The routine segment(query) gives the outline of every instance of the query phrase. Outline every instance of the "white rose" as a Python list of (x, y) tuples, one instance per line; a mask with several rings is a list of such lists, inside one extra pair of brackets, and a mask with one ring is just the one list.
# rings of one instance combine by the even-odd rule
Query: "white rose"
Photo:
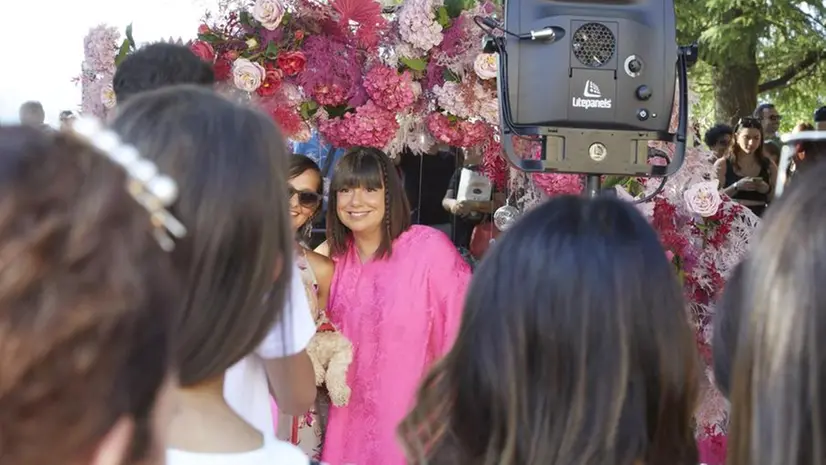
[(274, 30), (278, 28), (286, 11), (285, 7), (281, 1), (277, 0), (257, 0), (252, 10), (252, 15), (254, 19), (261, 23), (263, 27), (269, 30)]
[(683, 194), (684, 200), (689, 211), (694, 213), (702, 217), (710, 217), (715, 215), (722, 204), (722, 199), (718, 191), (718, 181), (704, 181), (691, 185)]
[(114, 108), (116, 105), (116, 97), (112, 84), (108, 84), (102, 88), (100, 96), (101, 101), (105, 108), (110, 109)]
[(482, 53), (477, 56), (474, 62), (474, 71), (480, 79), (485, 80), (493, 79), (497, 77), (498, 63), (498, 54), (488, 53)]
[(232, 69), (234, 85), (239, 89), (248, 92), (254, 92), (260, 87), (265, 77), (266, 71), (261, 65), (244, 58), (239, 58), (234, 61)]

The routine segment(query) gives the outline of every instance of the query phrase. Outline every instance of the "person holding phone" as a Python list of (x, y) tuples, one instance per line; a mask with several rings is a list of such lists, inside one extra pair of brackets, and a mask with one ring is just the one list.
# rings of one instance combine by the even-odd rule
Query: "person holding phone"
[(721, 193), (727, 195), (759, 216), (763, 214), (770, 201), (777, 174), (777, 165), (763, 152), (763, 133), (760, 121), (754, 118), (742, 118), (735, 129), (735, 140), (732, 147), (726, 155), (715, 162), (716, 175)]

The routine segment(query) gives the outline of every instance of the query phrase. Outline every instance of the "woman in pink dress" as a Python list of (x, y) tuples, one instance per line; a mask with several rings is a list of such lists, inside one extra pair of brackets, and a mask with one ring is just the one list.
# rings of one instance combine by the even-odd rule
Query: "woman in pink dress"
[(403, 465), (405, 460), (394, 431), (413, 404), (416, 388), (432, 363), (449, 350), (459, 325), (465, 293), (471, 274), (471, 270), (445, 234), (427, 226), (411, 226), (410, 209), (401, 181), (390, 159), (379, 150), (368, 148), (353, 148), (339, 160), (331, 183), (327, 222), (330, 255), (336, 263), (328, 305), (328, 315), (333, 322), (354, 345), (354, 358), (348, 373), (348, 383), (352, 389), (349, 405), (343, 408), (331, 407), (322, 458), (331, 465)]

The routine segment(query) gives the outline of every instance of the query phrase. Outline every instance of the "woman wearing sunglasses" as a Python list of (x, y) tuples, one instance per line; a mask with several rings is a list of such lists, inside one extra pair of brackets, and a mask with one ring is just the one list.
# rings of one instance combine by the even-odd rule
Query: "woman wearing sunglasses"
[(763, 147), (763, 133), (760, 121), (754, 118), (742, 118), (735, 129), (735, 141), (731, 148), (726, 155), (715, 162), (716, 175), (719, 183), (720, 191), (753, 212), (758, 216), (762, 215), (770, 200), (777, 176), (777, 167), (773, 161), (765, 155)]
[[(303, 155), (292, 155), (290, 162), (288, 189), (291, 223), (296, 239), (296, 260), (304, 284), (313, 318), (319, 328), (327, 321), (325, 312), (334, 266), (330, 259), (307, 248), (313, 220), (320, 210), (323, 199), (323, 182), (319, 168), (313, 160)], [(278, 420), (278, 437), (297, 445), (312, 458), (320, 458), (321, 451), (323, 422), (329, 405), (329, 399), (325, 392), (320, 391), (317, 396), (316, 406), (301, 416), (274, 415)], [(308, 354), (313, 346), (312, 340), (308, 348)]]

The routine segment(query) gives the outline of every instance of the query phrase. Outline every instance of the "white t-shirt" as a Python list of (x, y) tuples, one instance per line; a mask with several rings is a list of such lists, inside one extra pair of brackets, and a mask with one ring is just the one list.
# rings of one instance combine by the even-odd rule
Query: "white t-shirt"
[(167, 449), (166, 454), (167, 465), (309, 465), (309, 459), (305, 453), (291, 444), (280, 441), (268, 442), (262, 449), (241, 453), (212, 454), (188, 452), (174, 449)]
[(307, 297), (298, 267), (293, 263), (293, 274), (282, 321), (276, 323), (256, 352), (244, 358), (226, 372), (224, 387), (224, 396), (229, 405), (245, 420), (261, 432), (265, 438), (275, 438), (267, 375), (263, 361), (295, 355), (305, 350), (316, 329), (311, 313)]

